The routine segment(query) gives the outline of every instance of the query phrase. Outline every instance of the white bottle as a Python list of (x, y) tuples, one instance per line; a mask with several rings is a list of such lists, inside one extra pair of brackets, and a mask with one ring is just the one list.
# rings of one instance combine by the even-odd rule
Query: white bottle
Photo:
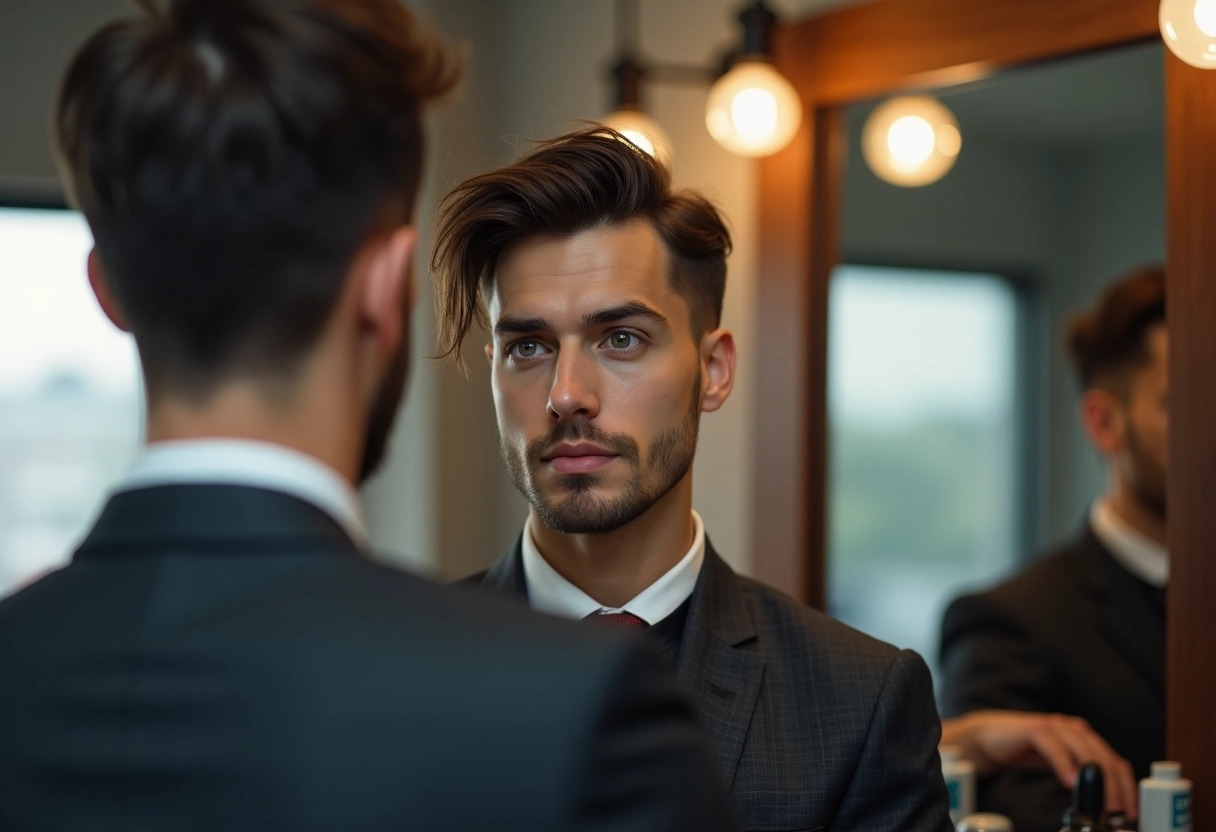
[(1139, 828), (1141, 832), (1191, 832), (1191, 781), (1181, 777), (1181, 766), (1177, 761), (1152, 762), (1150, 776), (1141, 780), (1139, 791), (1140, 815)]
[(1012, 824), (1008, 818), (998, 814), (986, 813), (969, 815), (958, 822), (955, 832), (1013, 832)]
[(950, 801), (950, 821), (956, 824), (963, 818), (975, 812), (975, 768), (972, 762), (962, 757), (961, 749), (954, 745), (942, 745), (939, 749), (942, 762), (943, 776), (948, 789)]

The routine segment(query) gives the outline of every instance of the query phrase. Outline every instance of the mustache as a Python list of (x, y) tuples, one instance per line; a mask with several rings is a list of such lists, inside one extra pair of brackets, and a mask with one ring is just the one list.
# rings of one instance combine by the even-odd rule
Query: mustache
[(608, 433), (589, 421), (581, 419), (573, 421), (558, 423), (547, 433), (530, 441), (526, 448), (526, 456), (530, 466), (539, 466), (546, 452), (555, 445), (562, 442), (586, 441), (600, 446), (610, 451), (627, 461), (636, 464), (640, 459), (640, 452), (637, 442), (631, 436), (621, 433)]

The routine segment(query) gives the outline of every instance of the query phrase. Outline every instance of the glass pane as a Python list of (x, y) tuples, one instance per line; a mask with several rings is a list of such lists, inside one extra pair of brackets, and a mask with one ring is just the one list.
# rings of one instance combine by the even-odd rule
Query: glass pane
[(0, 208), (0, 596), (65, 562), (95, 515), (106, 492), (121, 475), (138, 445), (141, 433), (139, 378), (133, 339), (115, 329), (103, 316), (88, 288), (85, 265), (92, 238), (81, 216), (71, 210)]
[(830, 300), (829, 367), (830, 470), (828, 595), (830, 612), (850, 625), (935, 661), (941, 614), (946, 603), (965, 586), (980, 583), (1007, 571), (1016, 556), (1020, 515), (1016, 394), (1017, 298), (1014, 289), (998, 276), (842, 265), (834, 274)]

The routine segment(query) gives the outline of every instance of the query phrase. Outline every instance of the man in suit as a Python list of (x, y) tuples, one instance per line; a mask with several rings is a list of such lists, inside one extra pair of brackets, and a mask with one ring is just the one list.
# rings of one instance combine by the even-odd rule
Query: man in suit
[(667, 654), (696, 701), (722, 776), (747, 829), (949, 830), (946, 796), (936, 747), (940, 729), (927, 668), (917, 655), (882, 644), (733, 571), (715, 552), (692, 505), (691, 472), (700, 414), (721, 408), (732, 390), (736, 360), (732, 335), (719, 327), (730, 239), (717, 209), (696, 193), (672, 190), (669, 171), (618, 134), (595, 127), (543, 143), (507, 168), (474, 177), (456, 188), (442, 207), (435, 250), (441, 350), (456, 357), (473, 322), (484, 318), (493, 334), (487, 350), (504, 461), (532, 507), (518, 543), (475, 583), (500, 593), (525, 598), (534, 609), (623, 628), (642, 628)]
[[(1082, 389), (1080, 415), (1086, 434), (1106, 462), (1107, 490), (1095, 503), (1079, 536), (1010, 580), (986, 592), (957, 599), (945, 613), (942, 636), (943, 710), (949, 717), (991, 707), (1064, 714), (1087, 722), (1124, 760), (1107, 765), (1107, 778), (1128, 783), (1147, 774), (1150, 763), (1164, 756), (1164, 660), (1165, 594), (1169, 561), (1165, 546), (1168, 364), (1164, 275), (1158, 267), (1135, 272), (1108, 289), (1092, 313), (1080, 316), (1071, 325), (1068, 341)], [(1001, 771), (979, 783), (979, 806), (1011, 816), (1018, 830), (1056, 830), (1070, 796), (1047, 771), (1022, 768)]]
[(96, 238), (87, 273), (110, 320), (134, 334), (146, 381), (148, 443), (69, 565), (0, 604), (0, 827), (15, 830), (550, 830), (730, 829), (728, 803), (674, 676), (644, 644), (534, 616), (505, 604), (487, 606), (370, 561), (355, 487), (380, 459), (405, 384), (415, 238), (412, 219), (421, 162), (421, 105), (452, 85), (455, 74), (442, 46), (395, 0), (178, 0), (100, 30), (75, 55), (58, 102), (57, 131), (64, 167)]

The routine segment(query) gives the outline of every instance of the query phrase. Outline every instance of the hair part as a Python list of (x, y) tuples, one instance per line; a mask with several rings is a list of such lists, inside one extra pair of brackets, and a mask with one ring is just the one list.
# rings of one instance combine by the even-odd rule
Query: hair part
[(730, 234), (719, 212), (706, 198), (689, 190), (673, 190), (670, 170), (611, 128), (596, 125), (538, 144), (512, 165), (473, 177), (458, 185), (441, 204), (432, 259), (437, 287), (436, 296), (438, 357), (452, 359), (462, 366), (461, 347), (473, 324), (488, 325), (483, 293), (492, 283), (497, 261), (504, 248), (536, 235), (566, 237), (587, 229), (639, 219), (649, 222), (663, 242), (669, 259), (668, 277), (671, 287), (689, 303), (693, 333), (699, 335), (719, 325), (726, 280), (726, 258), (731, 248)]
[(1166, 321), (1165, 272), (1161, 266), (1147, 266), (1128, 274), (1104, 292), (1094, 310), (1074, 317), (1068, 325), (1066, 341), (1080, 385), (1086, 390), (1096, 387), (1108, 388), (1113, 392), (1120, 392), (1128, 373), (1145, 365), (1151, 359), (1147, 336), (1150, 330)]
[(117, 21), (96, 32), (77, 52), (65, 76), (57, 103), (55, 129), (60, 161), (72, 198), (88, 220), (111, 293), (136, 338), (150, 392), (167, 389), (199, 400), (228, 376), (281, 377), (299, 365), (330, 317), (357, 249), (380, 227), (411, 221), (422, 165), (421, 107), (454, 86), (459, 68), (450, 51), (397, 0), (136, 0), (143, 16)]

